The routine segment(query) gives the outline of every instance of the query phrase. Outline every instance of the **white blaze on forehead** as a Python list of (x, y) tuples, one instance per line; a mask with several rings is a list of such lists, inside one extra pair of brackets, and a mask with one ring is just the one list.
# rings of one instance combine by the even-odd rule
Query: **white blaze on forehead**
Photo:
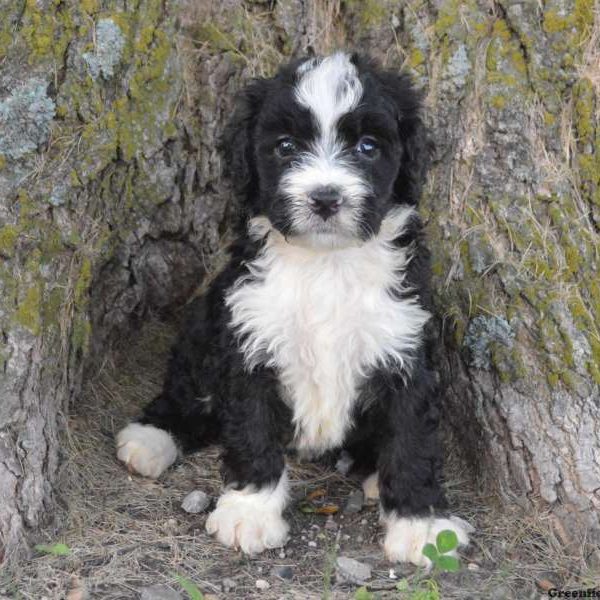
[(335, 140), (334, 128), (339, 118), (357, 107), (361, 99), (363, 90), (355, 65), (350, 61), (350, 57), (346, 54), (340, 52), (322, 59), (313, 59), (302, 64), (297, 71), (299, 78), (295, 91), (295, 97), (299, 104), (309, 109), (316, 118), (323, 141), (331, 143)]

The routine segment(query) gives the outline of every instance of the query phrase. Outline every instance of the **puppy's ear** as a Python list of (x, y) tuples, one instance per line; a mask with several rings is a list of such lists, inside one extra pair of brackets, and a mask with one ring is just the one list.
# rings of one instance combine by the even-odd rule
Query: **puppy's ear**
[(410, 77), (406, 74), (400, 74), (389, 71), (380, 74), (386, 94), (393, 104), (395, 109), (399, 134), (402, 150), (398, 175), (394, 185), (395, 196), (398, 202), (414, 205), (418, 204), (425, 179), (430, 166), (434, 151), (434, 145), (429, 131), (423, 122), (421, 114), (422, 106), (422, 95), (415, 90)]
[(254, 152), (254, 133), (256, 122), (269, 87), (269, 79), (256, 79), (247, 86), (237, 98), (233, 112), (224, 130), (220, 141), (220, 145), (224, 158), (224, 174), (232, 180), (235, 193), (244, 201), (246, 206), (250, 207), (256, 200), (258, 188), (258, 177), (256, 167), (256, 158)]

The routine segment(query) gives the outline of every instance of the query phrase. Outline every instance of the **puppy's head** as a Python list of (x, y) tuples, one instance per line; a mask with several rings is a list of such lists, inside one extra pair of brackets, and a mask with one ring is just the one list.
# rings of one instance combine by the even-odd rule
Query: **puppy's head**
[(290, 241), (296, 239), (312, 245), (335, 247), (365, 240), (378, 232), (381, 223), (390, 209), (399, 204), (416, 205), (429, 160), (430, 145), (419, 115), (420, 101), (407, 76), (377, 69), (370, 61), (353, 55), (337, 53), (325, 58), (313, 58), (295, 62), (282, 68), (274, 78), (254, 80), (242, 94), (224, 136), (226, 166), (251, 215), (264, 215)]

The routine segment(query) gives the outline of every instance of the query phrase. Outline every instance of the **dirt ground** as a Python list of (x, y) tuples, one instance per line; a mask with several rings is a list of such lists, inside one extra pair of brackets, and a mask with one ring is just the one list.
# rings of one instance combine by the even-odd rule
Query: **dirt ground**
[[(356, 515), (343, 512), (349, 494), (361, 485), (325, 465), (290, 463), (293, 499), (286, 514), (291, 526), (291, 538), (284, 550), (275, 550), (251, 559), (219, 545), (203, 531), (207, 513), (192, 515), (181, 510), (181, 501), (191, 490), (202, 489), (215, 501), (220, 487), (218, 447), (186, 458), (156, 482), (130, 475), (114, 458), (114, 434), (158, 389), (174, 327), (154, 321), (107, 358), (99, 373), (87, 381), (84, 394), (72, 408), (55, 524), (43, 532), (39, 544), (65, 543), (69, 550), (65, 557), (39, 552), (23, 566), (16, 579), (0, 575), (0, 596), (31, 600), (138, 599), (146, 586), (163, 585), (190, 599), (178, 581), (179, 576), (194, 582), (207, 598), (324, 599), (357, 598), (356, 585), (339, 581), (335, 574), (336, 557), (347, 556), (372, 566), (372, 576), (367, 585), (374, 598), (414, 599), (419, 580), (427, 577), (410, 566), (396, 566), (390, 579), (390, 564), (383, 559), (377, 506), (366, 506)], [(494, 499), (480, 494), (448, 446), (447, 492), (455, 513), (472, 523), (477, 529), (470, 547), (462, 556), (461, 572), (435, 576), (443, 599), (475, 599), (545, 598), (544, 586), (575, 590), (599, 585), (600, 573), (587, 568), (577, 551), (569, 554), (551, 533), (547, 514), (517, 515), (497, 512)], [(301, 511), (302, 502), (314, 491), (318, 495), (312, 505), (336, 505), (342, 510), (331, 517)], [(273, 570), (290, 565), (292, 579), (281, 579)], [(407, 577), (408, 592), (397, 591), (396, 584)], [(267, 580), (269, 589), (258, 590), (256, 581)], [(223, 579), (234, 580), (224, 587)]]

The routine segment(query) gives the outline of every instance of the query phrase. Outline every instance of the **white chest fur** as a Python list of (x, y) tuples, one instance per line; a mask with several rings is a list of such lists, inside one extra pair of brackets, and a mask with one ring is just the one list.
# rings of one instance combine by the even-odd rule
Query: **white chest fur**
[(232, 312), (231, 326), (240, 337), (246, 364), (249, 370), (263, 363), (277, 370), (292, 410), (298, 448), (320, 452), (340, 445), (351, 423), (351, 414), (362, 381), (376, 365), (405, 365), (410, 350), (419, 343), (423, 326), (430, 315), (418, 305), (416, 298), (396, 299), (389, 290), (402, 288), (403, 272), (409, 260), (406, 250), (394, 247), (391, 243), (402, 231), (413, 210), (408, 208), (399, 210), (385, 220), (378, 235), (361, 245), (334, 249), (319, 249), (290, 244), (262, 218), (251, 224), (263, 234), (269, 230), (268, 239), (260, 255), (248, 265), (249, 275), (239, 279), (227, 295), (226, 301)]

